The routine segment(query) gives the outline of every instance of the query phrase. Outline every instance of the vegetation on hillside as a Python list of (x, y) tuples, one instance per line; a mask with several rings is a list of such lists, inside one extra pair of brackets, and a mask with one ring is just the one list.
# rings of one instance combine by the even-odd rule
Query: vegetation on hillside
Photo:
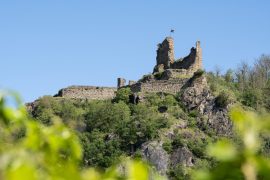
[(118, 95), (113, 102), (109, 101), (89, 101), (82, 102), (78, 100), (55, 99), (55, 98), (47, 96), (39, 99), (38, 106), (34, 109), (33, 114), (34, 118), (48, 126), (51, 124), (51, 119), (58, 118), (62, 119), (65, 124), (74, 129), (76, 129), (81, 141), (84, 151), (83, 155), (84, 159), (83, 165), (92, 166), (105, 168), (110, 166), (114, 163), (118, 161), (121, 156), (134, 155), (137, 149), (145, 142), (158, 137), (158, 130), (160, 129), (169, 127), (170, 121), (160, 113), (158, 111), (159, 107), (162, 106), (177, 103), (173, 96), (169, 95), (163, 100), (158, 96), (155, 97), (149, 96), (149, 102), (136, 105), (127, 103), (126, 101), (125, 95), (128, 90), (122, 89), (123, 94)]
[(212, 91), (216, 96), (224, 94), (229, 98), (240, 103), (245, 106), (258, 110), (263, 111), (270, 111), (270, 66), (270, 56), (264, 55), (255, 60), (254, 64), (251, 66), (244, 62), (243, 62), (234, 70), (230, 69), (226, 71), (224, 75), (221, 75), (219, 68), (214, 72), (208, 73), (208, 82)]
[[(60, 119), (55, 116), (50, 120), (50, 124), (46, 125), (28, 117), (25, 107), (19, 102), (17, 102), (17, 107), (13, 108), (8, 107), (6, 102), (7, 96), (0, 92), (0, 179), (15, 180), (21, 179), (22, 180), (52, 179), (89, 180), (114, 180), (118, 179), (139, 180), (146, 180), (150, 178), (159, 179), (164, 179), (143, 162), (132, 160), (125, 158), (119, 163), (118, 167), (111, 167), (102, 172), (97, 169), (91, 168), (81, 167), (83, 151), (79, 138), (73, 130), (65, 126)], [(49, 102), (47, 98), (45, 102)]]
[[(262, 55), (251, 67), (243, 63), (235, 70), (228, 70), (223, 76), (219, 71), (207, 73), (201, 72), (197, 76), (206, 74), (211, 91), (215, 96), (215, 103), (218, 108), (223, 108), (233, 103), (240, 106), (230, 112), (230, 116), (235, 125), (235, 134), (231, 137), (226, 137), (216, 134), (214, 130), (201, 122), (206, 119), (196, 109), (188, 111), (181, 101), (180, 95), (173, 95), (161, 93), (150, 93), (145, 95), (144, 101), (137, 104), (130, 103), (131, 90), (127, 88), (121, 88), (112, 101), (94, 101), (54, 98), (50, 96), (44, 96), (37, 101), (32, 113), (28, 115), (23, 105), (19, 101), (16, 109), (6, 107), (5, 95), (0, 95), (0, 179), (17, 179), (23, 177), (30, 179), (58, 179), (62, 178), (69, 179), (105, 179), (109, 177), (113, 179), (130, 178), (134, 176), (133, 168), (138, 169), (136, 176), (142, 175), (146, 179), (155, 174), (151, 168), (140, 162), (134, 161), (122, 162), (128, 158), (135, 160), (142, 159), (143, 154), (140, 150), (143, 144), (150, 141), (162, 141), (164, 150), (169, 154), (180, 148), (187, 148), (194, 155), (192, 168), (181, 164), (174, 166), (170, 166), (167, 176), (171, 179), (260, 179), (267, 179), (269, 175), (270, 163), (268, 158), (270, 154), (270, 135), (269, 131), (270, 123), (268, 112), (270, 111), (270, 83), (269, 79), (270, 57)], [(113, 167), (125, 167), (132, 170), (124, 173)], [(174, 135), (170, 138), (166, 135), (172, 131)], [(255, 110), (263, 115), (255, 115)]]

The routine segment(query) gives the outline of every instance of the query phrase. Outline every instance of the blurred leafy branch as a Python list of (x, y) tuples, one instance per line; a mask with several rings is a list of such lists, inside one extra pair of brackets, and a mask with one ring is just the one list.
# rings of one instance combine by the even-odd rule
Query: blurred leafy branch
[[(105, 172), (101, 172), (96, 169), (90, 168), (84, 168), (80, 167), (80, 162), (82, 159), (82, 149), (77, 136), (68, 128), (62, 123), (60, 119), (54, 118), (51, 126), (43, 126), (40, 122), (30, 118), (29, 117), (26, 110), (19, 97), (15, 94), (0, 92), (0, 179), (19, 179), (23, 180), (48, 179), (79, 179), (99, 180), (108, 179), (112, 180), (117, 179), (144, 180), (149, 179), (150, 176), (155, 179), (163, 179), (143, 162), (126, 159), (119, 165), (109, 168)], [(16, 107), (11, 107), (7, 106), (7, 99), (9, 98), (15, 100)]]
[(243, 179), (248, 180), (265, 179), (269, 179), (270, 175), (270, 162), (269, 158), (264, 155), (262, 151), (262, 146), (264, 137), (269, 137), (270, 131), (270, 114), (262, 114), (258, 115), (257, 113), (250, 111), (243, 110), (241, 107), (234, 107), (230, 112), (230, 118), (233, 120), (234, 124), (236, 139), (232, 140), (225, 139), (221, 140), (216, 143), (209, 146), (207, 151), (210, 156), (214, 158), (218, 161), (217, 166), (212, 169), (201, 169), (194, 172), (193, 177), (194, 180), (201, 180), (224, 179)]
[[(64, 125), (60, 119), (53, 117), (51, 126), (45, 126), (38, 121), (29, 117), (25, 108), (20, 99), (16, 94), (4, 93), (0, 92), (0, 179), (25, 179), (29, 180), (40, 179), (92, 179), (96, 180), (103, 179), (135, 179), (143, 180), (146, 179), (164, 179), (143, 162), (124, 159), (120, 164), (110, 168), (103, 172), (93, 168), (83, 168), (79, 165), (82, 159), (82, 149), (78, 138), (75, 133)], [(223, 139), (214, 144), (210, 145), (207, 149), (208, 155), (214, 158), (218, 162), (214, 168), (196, 170), (192, 175), (192, 179), (199, 180), (226, 179), (244, 179), (248, 180), (265, 179), (269, 179), (270, 175), (270, 160), (264, 153), (262, 148), (263, 144), (270, 134), (270, 114), (258, 114), (254, 112), (244, 110), (240, 107), (233, 107), (230, 113), (230, 118), (234, 121), (235, 137), (233, 140)], [(7, 98), (13, 98), (16, 103), (16, 108), (7, 106)]]

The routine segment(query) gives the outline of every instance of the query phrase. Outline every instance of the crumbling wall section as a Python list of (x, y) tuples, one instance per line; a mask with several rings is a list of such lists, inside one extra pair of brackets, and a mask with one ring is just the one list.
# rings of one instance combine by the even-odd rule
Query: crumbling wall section
[(188, 79), (180, 79), (176, 80), (160, 80), (145, 82), (141, 83), (137, 83), (131, 86), (130, 87), (132, 92), (135, 93), (140, 92), (144, 93), (148, 92), (153, 93), (161, 92), (173, 94), (177, 94), (181, 89)]
[(198, 70), (203, 68), (202, 65), (202, 50), (200, 46), (200, 41), (197, 41), (196, 44), (196, 48), (192, 47), (190, 51), (190, 54), (184, 58), (178, 61), (175, 61), (172, 65), (171, 63), (171, 68), (174, 69), (186, 69), (187, 71), (186, 75), (192, 75)]
[(196, 57), (195, 59), (196, 55), (196, 50), (193, 46), (190, 51), (190, 54), (182, 59), (182, 60), (177, 61), (173, 64), (171, 66), (172, 69), (188, 69), (195, 63)]
[(115, 93), (117, 89), (118, 88), (106, 87), (87, 86), (70, 86), (72, 87), (65, 88), (60, 90), (57, 95), (54, 96), (56, 97), (60, 97), (69, 98), (80, 99), (99, 100), (104, 100), (111, 99), (115, 97)]

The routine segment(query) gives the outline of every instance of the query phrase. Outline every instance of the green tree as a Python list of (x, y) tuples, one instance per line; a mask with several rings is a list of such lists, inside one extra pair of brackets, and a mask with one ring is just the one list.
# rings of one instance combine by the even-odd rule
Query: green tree
[(90, 132), (95, 129), (99, 129), (100, 131), (107, 132), (113, 132), (118, 124), (129, 120), (130, 116), (130, 110), (128, 106), (123, 102), (116, 103), (112, 103), (108, 101), (104, 101), (106, 102), (91, 102), (88, 107), (86, 114), (86, 120), (87, 131)]
[[(146, 180), (150, 178), (157, 179), (164, 179), (144, 163), (125, 159), (119, 166), (126, 170), (125, 172), (121, 171), (117, 168), (111, 167), (106, 172), (102, 173), (92, 168), (86, 168), (82, 169), (80, 166), (82, 157), (82, 151), (79, 139), (74, 132), (69, 129), (62, 123), (60, 119), (55, 118), (50, 121), (52, 125), (46, 126), (38, 121), (29, 118), (25, 108), (20, 101), (17, 101), (18, 104), (16, 108), (8, 107), (6, 103), (6, 95), (0, 94), (0, 175), (0, 179), (16, 180), (19, 179), (26, 180), (49, 179), (72, 179), (84, 180), (88, 179), (99, 180), (114, 180), (118, 179), (137, 180)], [(103, 135), (96, 131), (90, 136), (87, 135), (80, 139), (96, 143), (101, 143), (101, 139)], [(113, 152), (115, 147), (114, 142), (104, 145), (108, 148), (107, 153)], [(22, 130), (24, 132), (21, 136), (17, 136)], [(104, 154), (110, 157), (110, 154)]]
[(121, 88), (117, 90), (116, 95), (114, 99), (115, 102), (124, 101), (122, 102), (129, 103), (131, 92), (130, 88)]
[(84, 155), (83, 159), (84, 161), (84, 165), (95, 167), (102, 167), (107, 168), (119, 162), (119, 158), (123, 153), (120, 149), (120, 143), (116, 136), (114, 138), (112, 134), (111, 136), (113, 137), (108, 137), (108, 135), (97, 130), (92, 131), (94, 132), (88, 133), (82, 133), (80, 136), (84, 151)]
[(224, 77), (225, 81), (229, 83), (233, 82), (233, 73), (234, 73), (232, 69), (228, 69), (225, 74)]
[(250, 89), (246, 89), (243, 93), (241, 97), (241, 102), (246, 106), (247, 106), (255, 108), (255, 109), (259, 107), (259, 104), (262, 104), (262, 95), (260, 90), (258, 89), (254, 89), (248, 88)]

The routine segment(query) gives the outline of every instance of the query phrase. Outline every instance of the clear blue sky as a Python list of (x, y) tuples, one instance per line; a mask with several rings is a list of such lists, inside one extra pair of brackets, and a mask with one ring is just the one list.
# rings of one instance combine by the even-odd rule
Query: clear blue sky
[(98, 0), (48, 0), (44, 1), (30, 0), (9, 0), (0, 2), (0, 88), (9, 88), (19, 92), (25, 101), (31, 101), (43, 95), (54, 95), (61, 88), (72, 85), (116, 86), (116, 77), (124, 77), (129, 80), (136, 80), (144, 74), (151, 72), (155, 63), (156, 45), (164, 39), (169, 33), (170, 28), (174, 28), (175, 53), (178, 58), (187, 55), (191, 47), (195, 45), (195, 40), (200, 40), (203, 48), (203, 62), (206, 70), (212, 70), (217, 64), (224, 70), (235, 67), (244, 60), (251, 62), (263, 53), (270, 54), (270, 0), (228, 0), (224, 1), (206, 0), (181, 1), (177, 0), (116, 0), (112, 1)]

